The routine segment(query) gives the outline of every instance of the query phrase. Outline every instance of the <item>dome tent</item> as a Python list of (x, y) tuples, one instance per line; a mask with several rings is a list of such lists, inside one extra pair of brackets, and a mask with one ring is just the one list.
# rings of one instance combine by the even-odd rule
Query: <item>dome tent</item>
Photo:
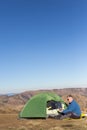
[(64, 104), (65, 108), (66, 106), (66, 105), (60, 96), (59, 96), (54, 93), (47, 92), (43, 92), (43, 93), (38, 94), (34, 96), (28, 101), (27, 102), (24, 107), (20, 113), (20, 117), (23, 118), (47, 118), (47, 111), (46, 113), (47, 103), (49, 101), (58, 101)]

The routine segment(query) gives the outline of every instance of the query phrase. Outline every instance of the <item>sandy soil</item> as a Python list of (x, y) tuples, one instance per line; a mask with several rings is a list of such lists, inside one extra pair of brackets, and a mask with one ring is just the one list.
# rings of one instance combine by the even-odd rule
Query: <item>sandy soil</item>
[(0, 114), (0, 130), (87, 130), (87, 118), (74, 120), (73, 119), (71, 120), (64, 120), (48, 119), (19, 119), (17, 114)]

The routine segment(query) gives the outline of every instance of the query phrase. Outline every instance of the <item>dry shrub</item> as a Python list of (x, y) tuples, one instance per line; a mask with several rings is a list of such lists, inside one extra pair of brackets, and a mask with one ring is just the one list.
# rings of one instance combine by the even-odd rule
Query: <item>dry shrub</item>
[(58, 126), (54, 127), (53, 127), (47, 130), (65, 130), (61, 127), (56, 127)]
[(28, 130), (25, 126), (21, 126), (16, 130)]

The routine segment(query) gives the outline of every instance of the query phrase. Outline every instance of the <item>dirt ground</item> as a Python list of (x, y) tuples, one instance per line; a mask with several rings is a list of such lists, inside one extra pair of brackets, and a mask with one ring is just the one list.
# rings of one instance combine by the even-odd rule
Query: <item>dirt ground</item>
[(0, 114), (0, 130), (87, 130), (87, 118), (80, 119), (74, 120), (75, 119), (68, 120), (70, 119), (65, 120), (67, 119), (63, 120), (49, 119), (19, 119), (17, 114)]

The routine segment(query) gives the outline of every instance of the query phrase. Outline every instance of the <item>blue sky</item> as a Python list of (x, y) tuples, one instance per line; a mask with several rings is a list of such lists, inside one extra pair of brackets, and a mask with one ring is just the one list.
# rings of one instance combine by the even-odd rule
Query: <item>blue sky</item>
[(87, 0), (4, 0), (0, 2), (0, 93), (19, 92), (28, 90), (43, 89), (59, 88), (72, 87), (87, 87)]

